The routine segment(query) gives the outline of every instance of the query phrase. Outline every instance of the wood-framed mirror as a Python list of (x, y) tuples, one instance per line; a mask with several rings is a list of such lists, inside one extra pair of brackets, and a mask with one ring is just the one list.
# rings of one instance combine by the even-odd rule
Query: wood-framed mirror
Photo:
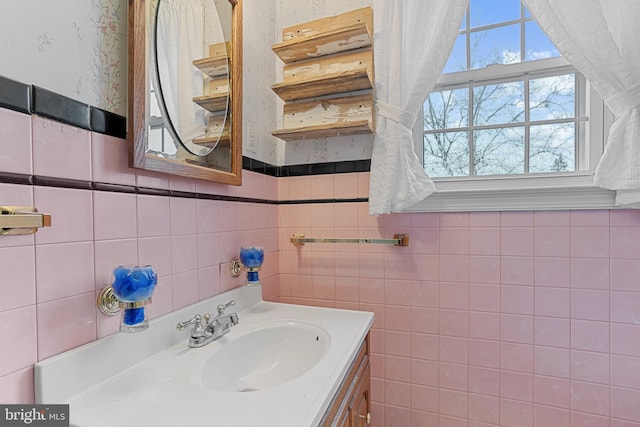
[(129, 167), (137, 168), (241, 186), (242, 162), (242, 0), (129, 0), (128, 79), (128, 117)]

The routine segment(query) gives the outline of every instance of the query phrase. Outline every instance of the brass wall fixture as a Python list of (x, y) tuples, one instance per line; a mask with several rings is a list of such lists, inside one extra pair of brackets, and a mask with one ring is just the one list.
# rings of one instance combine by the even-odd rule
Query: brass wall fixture
[(5, 235), (20, 235), (33, 234), (38, 231), (38, 228), (51, 226), (51, 214), (39, 213), (35, 207), (21, 206), (0, 206), (0, 236)]
[(101, 313), (108, 316), (112, 316), (121, 312), (121, 310), (128, 308), (138, 308), (146, 306), (152, 302), (151, 298), (141, 301), (128, 303), (128, 302), (120, 302), (111, 286), (103, 288), (97, 299), (97, 304)]
[(394, 234), (393, 239), (354, 238), (308, 238), (303, 234), (294, 234), (289, 241), (296, 245), (304, 245), (304, 243), (345, 243), (368, 244), (392, 244), (396, 246), (409, 246), (409, 234)]
[(239, 258), (238, 257), (234, 257), (230, 262), (229, 266), (230, 270), (230, 273), (231, 277), (236, 278), (240, 276), (242, 272), (242, 265)]

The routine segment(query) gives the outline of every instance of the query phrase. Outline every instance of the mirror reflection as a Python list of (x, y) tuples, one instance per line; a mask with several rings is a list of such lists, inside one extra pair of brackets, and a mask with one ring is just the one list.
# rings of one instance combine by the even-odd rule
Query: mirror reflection
[(227, 111), (229, 96), (229, 54), (226, 41), (230, 39), (231, 5), (227, 0), (214, 2), (210, 0), (154, 0), (152, 5), (155, 15), (155, 30), (151, 52), (156, 61), (151, 61), (150, 103), (151, 111), (148, 150), (175, 156), (178, 152), (178, 144), (182, 144), (192, 155), (203, 156), (209, 154), (218, 144), (227, 125)]

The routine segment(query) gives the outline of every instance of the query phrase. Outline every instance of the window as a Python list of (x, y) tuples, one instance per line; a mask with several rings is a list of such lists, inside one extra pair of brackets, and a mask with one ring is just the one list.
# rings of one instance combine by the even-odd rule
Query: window
[(153, 80), (150, 83), (149, 105), (150, 111), (148, 125), (148, 150), (160, 155), (165, 154), (171, 156), (175, 156), (177, 149), (174, 142), (174, 139), (166, 125), (161, 111)]
[[(597, 193), (592, 206), (605, 207), (613, 197), (603, 190), (593, 189), (593, 171), (602, 153), (604, 137), (603, 104), (582, 75), (573, 68), (546, 36), (519, 0), (471, 0), (453, 49), (437, 85), (424, 102), (423, 127), (415, 133), (420, 135), (417, 145), (425, 170), (434, 180), (439, 191), (427, 202), (441, 210), (447, 206), (437, 205), (448, 197), (450, 203), (464, 191), (468, 200), (469, 192), (484, 190), (486, 203), (499, 209), (572, 207), (564, 195), (555, 201), (529, 202), (531, 194), (521, 191), (522, 200), (500, 203), (497, 190), (516, 192), (524, 187), (536, 193), (551, 188), (589, 189), (588, 198)], [(450, 209), (457, 209), (467, 205), (456, 200)], [(592, 205), (583, 198), (578, 203)], [(490, 197), (499, 200), (491, 205)]]

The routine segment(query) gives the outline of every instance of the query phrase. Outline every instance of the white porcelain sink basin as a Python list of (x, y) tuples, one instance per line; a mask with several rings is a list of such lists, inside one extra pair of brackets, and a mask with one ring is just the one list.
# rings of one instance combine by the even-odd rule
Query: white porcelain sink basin
[(269, 324), (264, 327), (244, 334), (222, 345), (221, 349), (214, 353), (206, 363), (202, 371), (203, 386), (211, 390), (233, 392), (250, 392), (280, 385), (300, 376), (317, 364), (326, 353), (330, 343), (330, 335), (322, 328), (310, 323), (295, 321), (286, 321)]

